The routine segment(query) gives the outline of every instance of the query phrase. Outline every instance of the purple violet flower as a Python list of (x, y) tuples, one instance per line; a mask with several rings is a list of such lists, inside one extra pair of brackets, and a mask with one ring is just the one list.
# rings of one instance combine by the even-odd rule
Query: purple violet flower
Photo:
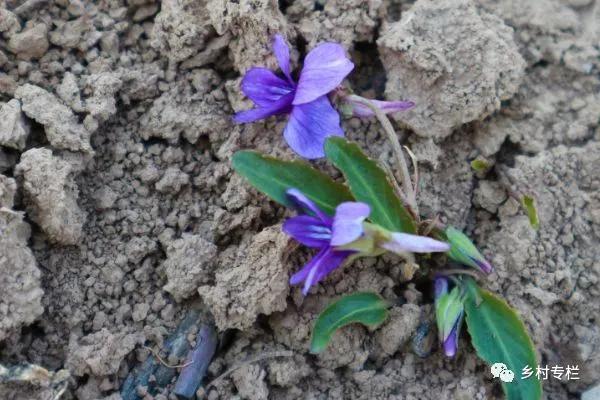
[(440, 341), (443, 347), (446, 357), (454, 357), (457, 351), (458, 345), (458, 341), (464, 313), (463, 301), (460, 288), (456, 286), (449, 292), (449, 286), (448, 279), (440, 276), (435, 278), (434, 283), (435, 310), (439, 336)]
[(233, 119), (239, 123), (251, 122), (274, 115), (289, 114), (290, 118), (284, 132), (284, 138), (292, 149), (301, 156), (308, 159), (324, 157), (324, 143), (328, 136), (343, 136), (339, 115), (332, 105), (327, 95), (338, 86), (355, 66), (346, 56), (343, 47), (335, 43), (323, 43), (311, 50), (306, 57), (297, 84), (291, 75), (289, 47), (281, 35), (276, 34), (273, 43), (273, 51), (285, 78), (281, 78), (269, 69), (257, 67), (251, 68), (244, 76), (241, 86), (243, 93), (255, 103), (255, 108), (237, 113)]
[(318, 208), (316, 204), (296, 189), (290, 189), (286, 192), (290, 198), (304, 214), (290, 218), (283, 225), (283, 231), (301, 243), (309, 247), (319, 249), (317, 255), (313, 258), (300, 270), (291, 277), (290, 284), (294, 285), (304, 282), (303, 295), (307, 294), (311, 286), (315, 285), (343, 263), (348, 257), (365, 256), (379, 254), (387, 250), (395, 252), (444, 252), (449, 250), (449, 245), (430, 238), (402, 233), (389, 232), (382, 228), (365, 221), (370, 213), (370, 208), (367, 204), (359, 202), (344, 202), (337, 206), (333, 218)]

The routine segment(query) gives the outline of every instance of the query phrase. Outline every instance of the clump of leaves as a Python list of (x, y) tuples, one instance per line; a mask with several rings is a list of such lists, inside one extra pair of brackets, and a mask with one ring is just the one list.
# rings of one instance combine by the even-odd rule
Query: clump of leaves
[[(288, 161), (274, 158), (252, 151), (238, 151), (233, 158), (233, 168), (256, 188), (280, 204), (303, 209), (304, 214), (296, 217), (311, 222), (298, 228), (299, 220), (293, 223), (300, 233), (290, 230), (292, 235), (306, 245), (317, 248), (318, 240), (326, 241), (331, 254), (319, 257), (323, 250), (292, 278), (292, 283), (305, 282), (304, 293), (335, 268), (358, 257), (379, 255), (388, 250), (404, 254), (408, 252), (444, 252), (450, 262), (469, 267), (465, 269), (442, 269), (432, 275), (448, 281), (452, 289), (444, 293), (436, 293), (436, 313), (440, 336), (446, 355), (452, 356), (456, 353), (461, 323), (466, 320), (472, 343), (480, 357), (490, 364), (501, 362), (517, 371), (535, 364), (535, 351), (524, 326), (514, 310), (498, 297), (482, 288), (469, 275), (483, 276), (491, 271), (492, 267), (465, 234), (451, 227), (445, 227), (434, 220), (422, 220), (404, 199), (406, 192), (399, 194), (401, 187), (378, 163), (365, 155), (358, 145), (340, 137), (327, 138), (324, 150), (327, 158), (344, 176), (345, 184), (337, 182), (304, 161)], [(376, 293), (354, 293), (341, 297), (327, 307), (317, 318), (311, 342), (311, 352), (316, 353), (324, 350), (335, 331), (351, 323), (360, 323), (374, 329), (386, 319), (389, 304)], [(529, 379), (502, 384), (508, 399), (541, 399), (541, 384), (533, 375)], [(349, 222), (338, 215), (347, 204), (366, 204), (369, 212), (358, 215), (352, 214)], [(336, 221), (340, 223), (345, 233), (355, 232), (340, 245), (331, 244), (336, 232)], [(454, 293), (450, 299), (442, 297)], [(311, 271), (315, 279), (310, 280)]]
[[(282, 73), (278, 75), (264, 68), (252, 68), (244, 76), (241, 89), (255, 104), (255, 108), (237, 113), (234, 119), (239, 123), (248, 123), (273, 115), (290, 114), (284, 136), (291, 148), (302, 157), (309, 159), (325, 156), (343, 175), (346, 183), (340, 183), (303, 161), (280, 160), (252, 151), (238, 151), (233, 158), (233, 168), (257, 189), (282, 205), (297, 209), (301, 214), (285, 221), (282, 230), (307, 247), (317, 249), (316, 255), (290, 278), (290, 284), (303, 284), (304, 295), (334, 270), (360, 257), (376, 257), (389, 251), (412, 258), (411, 253), (444, 253), (449, 264), (460, 264), (462, 268), (444, 268), (434, 272), (435, 311), (440, 341), (446, 356), (454, 357), (457, 353), (462, 323), (466, 321), (472, 344), (480, 358), (490, 364), (502, 363), (515, 372), (536, 364), (535, 350), (524, 325), (516, 313), (504, 300), (480, 287), (473, 278), (481, 279), (493, 271), (493, 267), (464, 233), (440, 223), (437, 218), (422, 218), (419, 212), (417, 198), (419, 179), (416, 158), (408, 148), (403, 149), (386, 114), (410, 109), (415, 104), (409, 101), (385, 101), (369, 100), (353, 94), (340, 84), (353, 68), (342, 47), (333, 43), (320, 44), (307, 54), (297, 80), (292, 73), (288, 44), (277, 34), (272, 45)], [(324, 351), (336, 330), (357, 322), (374, 329), (387, 319), (389, 303), (376, 293), (353, 293), (341, 297), (328, 306), (316, 319), (311, 342), (311, 353)], [(358, 145), (344, 139), (338, 113), (362, 118), (375, 116), (381, 123), (393, 149), (400, 179), (396, 179), (388, 166), (379, 164), (365, 155)], [(542, 392), (539, 378), (532, 377), (502, 384), (508, 400), (539, 400)], [(523, 204), (534, 227), (539, 225), (533, 198), (523, 197)], [(484, 174), (491, 168), (486, 159), (476, 159), (470, 164), (477, 173)], [(404, 150), (412, 160), (414, 174), (411, 178)]]

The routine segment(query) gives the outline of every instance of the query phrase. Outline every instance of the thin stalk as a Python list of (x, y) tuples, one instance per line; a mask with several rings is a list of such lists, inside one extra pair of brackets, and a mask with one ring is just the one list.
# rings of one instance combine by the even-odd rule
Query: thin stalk
[(413, 185), (415, 197), (415, 201), (418, 194), (419, 186), (419, 179), (420, 181), (418, 166), (418, 162), (417, 158), (408, 146), (403, 146), (403, 147), (409, 155), (411, 159), (413, 166), (414, 175), (413, 180)]
[(481, 279), (482, 275), (477, 272), (473, 270), (463, 269), (445, 269), (443, 270), (436, 270), (434, 274), (435, 275), (439, 275), (448, 276), (450, 277), (454, 275), (468, 275), (476, 279)]
[(350, 95), (348, 99), (367, 106), (375, 115), (381, 124), (391, 143), (401, 175), (401, 181), (404, 193), (406, 198), (407, 206), (412, 209), (415, 216), (418, 216), (418, 209), (415, 192), (410, 176), (408, 166), (401, 146), (396, 133), (390, 121), (384, 113), (369, 100), (355, 95)]
[(423, 221), (427, 223), (427, 224), (425, 228), (422, 233), (422, 235), (427, 236), (431, 233), (434, 228), (442, 228), (441, 230), (443, 230), (443, 225), (441, 223), (439, 219), (439, 215), (436, 214), (432, 220), (427, 221)]
[(383, 154), (379, 160), (382, 166), (386, 173), (390, 178), (390, 180), (395, 191), (404, 203), (407, 204), (408, 202), (405, 194), (397, 180), (394, 173), (391, 168), (384, 160)]

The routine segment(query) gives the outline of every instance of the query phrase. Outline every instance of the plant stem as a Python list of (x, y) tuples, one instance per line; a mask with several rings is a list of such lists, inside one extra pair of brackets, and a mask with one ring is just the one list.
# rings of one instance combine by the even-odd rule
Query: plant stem
[(408, 201), (406, 195), (401, 187), (398, 182), (391, 168), (385, 161), (384, 157), (383, 156), (378, 159), (386, 173), (390, 178), (391, 183), (398, 195), (400, 197), (404, 204), (408, 204)]
[(401, 181), (408, 207), (412, 210), (415, 217), (418, 218), (418, 209), (415, 192), (410, 176), (408, 166), (401, 146), (399, 142), (398, 137), (390, 121), (384, 113), (369, 100), (359, 96), (351, 95), (347, 97), (351, 100), (366, 106), (373, 112), (381, 124), (391, 143), (401, 175)]
[(480, 279), (483, 277), (479, 273), (473, 270), (463, 269), (446, 269), (442, 270), (437, 270), (435, 271), (435, 275), (442, 275), (446, 276), (459, 275), (468, 275), (476, 279)]

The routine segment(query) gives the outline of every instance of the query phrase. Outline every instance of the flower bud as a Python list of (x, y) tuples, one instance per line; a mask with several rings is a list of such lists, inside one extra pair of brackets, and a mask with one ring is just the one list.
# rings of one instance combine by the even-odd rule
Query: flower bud
[(351, 94), (349, 95), (341, 96), (338, 105), (339, 110), (345, 115), (363, 118), (371, 117), (375, 115), (374, 111), (369, 107), (369, 103), (374, 107), (376, 107), (386, 114), (409, 110), (414, 107), (415, 103), (411, 101), (384, 101), (367, 99), (357, 95)]
[(451, 246), (449, 253), (449, 256), (452, 260), (477, 269), (487, 274), (491, 273), (493, 269), (492, 265), (487, 261), (467, 236), (460, 231), (452, 227), (448, 227), (445, 231), (447, 239)]
[(456, 286), (449, 292), (449, 284), (447, 278), (443, 277), (437, 277), (434, 282), (436, 319), (439, 335), (439, 339), (444, 349), (445, 356), (453, 357), (457, 351), (460, 330), (464, 313), (463, 300), (460, 287)]

